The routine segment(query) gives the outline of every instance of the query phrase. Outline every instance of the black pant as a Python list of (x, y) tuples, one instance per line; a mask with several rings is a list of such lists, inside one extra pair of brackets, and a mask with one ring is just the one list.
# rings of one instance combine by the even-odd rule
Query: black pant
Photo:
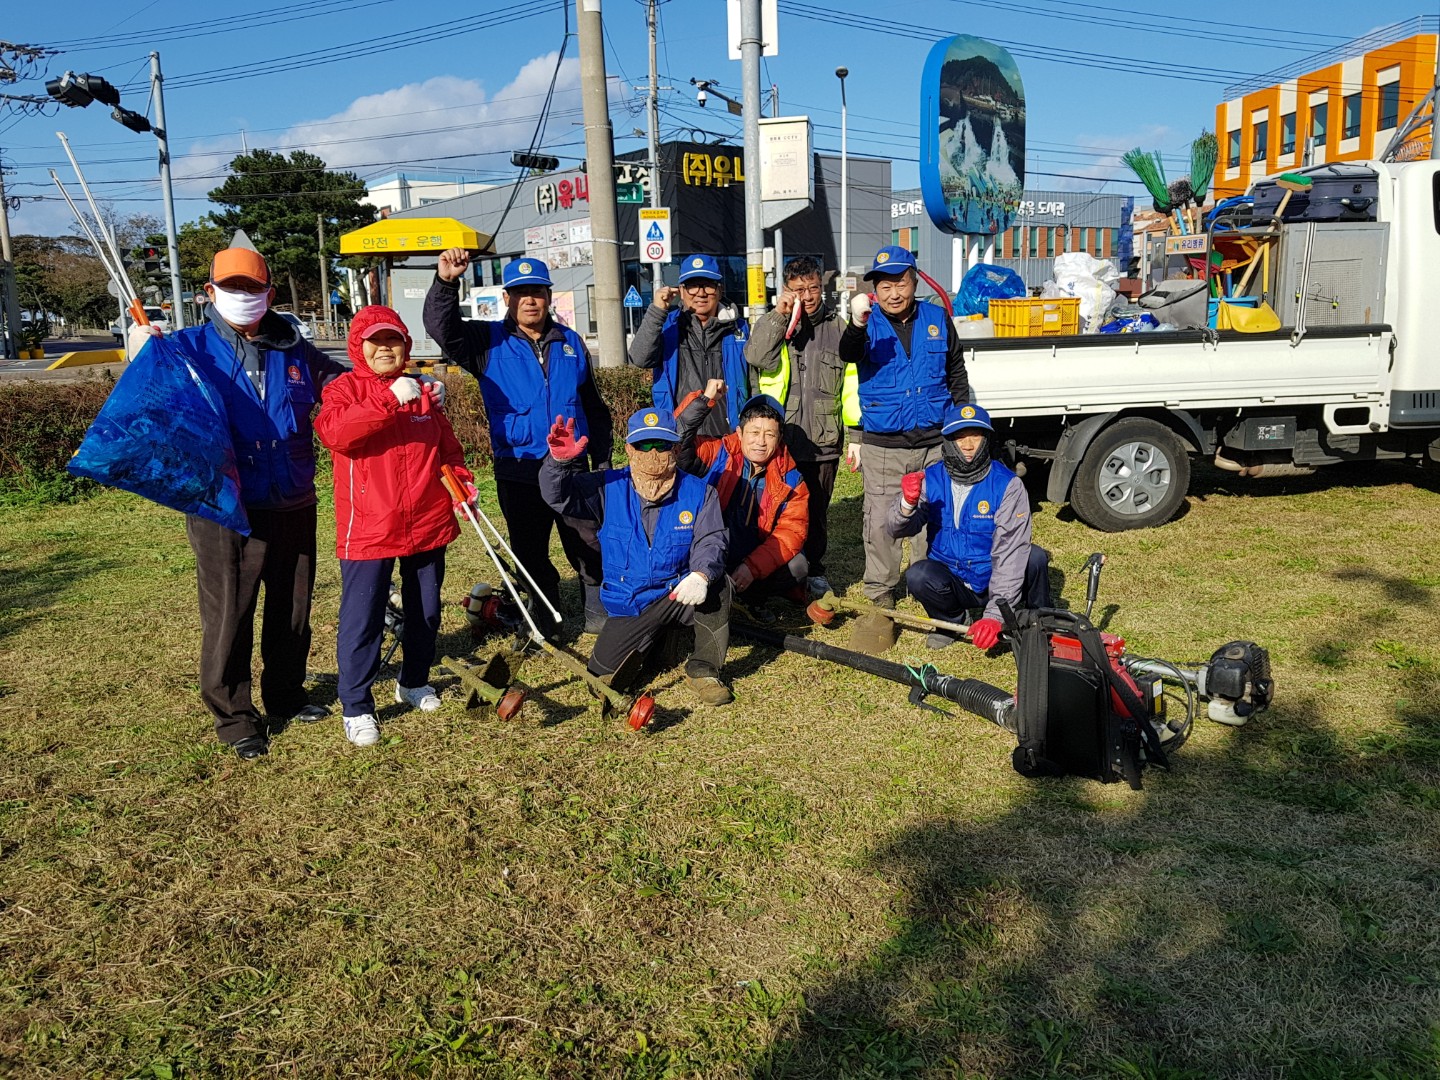
[[(969, 609), (986, 605), (986, 594), (977, 595), (943, 563), (934, 559), (927, 558), (913, 562), (906, 572), (906, 586), (912, 597), (919, 601), (931, 618), (948, 622), (961, 622)], [(1020, 606), (1027, 609), (1053, 607), (1048, 574), (1050, 557), (1048, 551), (1039, 545), (1031, 544), (1020, 597)]]
[(497, 500), (509, 534), (509, 543), (517, 558), (553, 605), (559, 610), (559, 572), (549, 559), (551, 528), (558, 529), (565, 557), (585, 585), (597, 585), (601, 582), (599, 548), (587, 543), (580, 534), (543, 500), (538, 483), (496, 477)]
[(187, 514), (186, 533), (196, 558), (201, 631), (200, 684), (202, 699), (215, 718), (219, 740), (230, 745), (265, 729), (252, 699), (252, 660), (256, 606), (262, 583), (265, 591), (261, 633), (261, 695), (266, 712), (275, 717), (290, 717), (309, 703), (304, 684), (311, 638), (309, 619), (315, 572), (316, 536), (316, 506), (282, 511), (247, 509), (252, 531), (248, 537), (203, 518)]
[(665, 595), (650, 604), (635, 616), (609, 616), (595, 643), (588, 669), (595, 675), (613, 674), (632, 652), (649, 650), (666, 625), (695, 625), (695, 647), (686, 665), (686, 674), (694, 678), (718, 677), (728, 649), (729, 625), (732, 590), (727, 576), (712, 585), (704, 601), (694, 606), (681, 604)]
[(828, 510), (832, 499), (837, 474), (838, 461), (796, 461), (796, 467), (807, 486), (809, 520), (807, 537), (803, 550), (809, 564), (809, 573), (813, 576), (825, 576), (824, 558), (828, 548)]
[[(353, 717), (376, 712), (372, 686), (380, 671), (385, 614), (395, 558), (365, 560), (340, 560), (342, 587), (337, 638), (338, 694), (345, 716)], [(399, 685), (412, 689), (428, 684), (441, 617), (441, 596), (445, 567), (445, 547), (399, 558), (403, 617), (402, 664), (398, 679)]]

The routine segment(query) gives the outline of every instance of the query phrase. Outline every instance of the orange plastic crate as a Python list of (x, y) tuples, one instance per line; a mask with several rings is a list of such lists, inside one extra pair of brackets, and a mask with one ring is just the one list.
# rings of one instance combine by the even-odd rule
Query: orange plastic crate
[(990, 317), (994, 324), (996, 337), (1058, 336), (1079, 334), (1079, 300), (1075, 298), (1049, 299), (1031, 298), (991, 299), (990, 304)]

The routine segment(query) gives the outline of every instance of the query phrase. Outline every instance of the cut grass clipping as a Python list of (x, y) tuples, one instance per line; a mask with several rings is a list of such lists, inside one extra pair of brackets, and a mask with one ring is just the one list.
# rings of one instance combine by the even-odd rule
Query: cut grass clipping
[[(0, 524), (0, 1057), (17, 1076), (287, 1076), (1403, 1078), (1440, 1076), (1440, 879), (1440, 653), (1436, 637), (1440, 503), (1431, 474), (1372, 467), (1309, 481), (1248, 482), (1202, 471), (1186, 515), (1159, 530), (1102, 537), (1048, 506), (1036, 516), (1037, 539), (1053, 550), (1066, 601), (1084, 603), (1079, 567), (1092, 549), (1109, 553), (1100, 605), (1138, 653), (1193, 663), (1234, 637), (1269, 646), (1279, 688), (1275, 707), (1240, 730), (1201, 722), (1170, 773), (1152, 773), (1141, 792), (1079, 780), (1025, 781), (1009, 769), (1011, 737), (975, 718), (913, 709), (900, 686), (736, 641), (727, 670), (738, 700), (727, 710), (693, 709), (673, 667), (656, 678), (659, 730), (639, 736), (597, 716), (585, 691), (542, 656), (521, 671), (532, 696), (515, 722), (463, 710), (453, 680), (436, 673), (446, 706), (436, 715), (384, 709), (382, 745), (357, 752), (334, 720), (285, 732), (268, 758), (246, 765), (218, 746), (197, 697), (194, 565), (177, 515), (110, 491), (80, 505), (8, 509)], [(338, 582), (325, 502), (314, 625), (317, 698), (332, 701)], [(492, 573), (472, 535), (450, 548), (441, 654), (472, 651), (457, 601)], [(858, 478), (845, 474), (833, 510), (831, 580), (854, 595), (861, 569)], [(893, 656), (1014, 688), (1014, 661), (959, 646), (936, 656), (908, 631)], [(844, 645), (845, 623), (819, 634)]]

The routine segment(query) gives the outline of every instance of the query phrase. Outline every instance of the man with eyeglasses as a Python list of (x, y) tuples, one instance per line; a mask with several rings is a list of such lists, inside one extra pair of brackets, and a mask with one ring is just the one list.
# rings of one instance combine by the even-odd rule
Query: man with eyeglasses
[[(840, 360), (857, 365), (858, 380), (845, 405), (847, 416), (859, 415), (859, 430), (852, 429), (846, 457), (863, 475), (864, 596), (876, 606), (892, 609), (900, 574), (902, 539), (891, 536), (886, 526), (887, 509), (900, 491), (903, 476), (924, 470), (941, 459), (942, 427), (948, 406), (969, 403), (970, 391), (961, 341), (942, 307), (916, 299), (918, 277), (914, 255), (902, 246), (881, 247), (864, 279), (873, 282), (876, 310), (872, 311), (870, 297), (862, 293), (851, 300), (851, 321), (840, 340)], [(894, 624), (878, 615), (858, 622), (853, 647), (882, 652), (895, 643)], [(917, 535), (910, 540), (912, 562), (926, 558), (926, 538)]]
[(726, 575), (727, 530), (715, 488), (703, 479), (677, 468), (675, 416), (652, 406), (638, 411), (629, 418), (626, 440), (628, 467), (587, 473), (577, 464), (588, 440), (577, 433), (574, 417), (557, 416), (548, 436), (549, 453), (540, 470), (541, 490), (555, 513), (593, 526), (598, 537), (603, 570), (601, 597), (609, 617), (596, 640), (587, 669), (620, 691), (665, 628), (677, 624), (694, 625), (695, 647), (685, 666), (685, 683), (700, 703), (719, 707), (734, 699), (720, 675), (728, 647), (732, 587)]
[[(669, 286), (659, 289), (632, 341), (628, 355), (629, 364), (652, 371), (652, 397), (658, 411), (673, 419), (678, 404), (694, 392), (702, 392), (711, 379), (723, 379), (727, 388), (726, 409), (713, 409), (699, 435), (722, 438), (737, 426), (741, 408), (750, 395), (745, 350), (749, 329), (738, 308), (726, 301), (718, 263), (712, 255), (696, 254), (682, 259), (678, 290)], [(671, 312), (668, 305), (679, 295), (682, 308)]]
[[(832, 588), (825, 574), (824, 560), (828, 545), (827, 517), (834, 487), (844, 434), (840, 413), (841, 392), (846, 370), (839, 353), (839, 341), (847, 323), (822, 294), (822, 268), (814, 258), (803, 256), (788, 261), (784, 271), (784, 288), (774, 309), (756, 322), (746, 353), (748, 362), (757, 372), (759, 393), (769, 395), (783, 406), (785, 415), (783, 439), (808, 492), (808, 533), (803, 552), (809, 568), (809, 589), (815, 596), (822, 596)], [(801, 313), (792, 335), (785, 337), (797, 304)]]

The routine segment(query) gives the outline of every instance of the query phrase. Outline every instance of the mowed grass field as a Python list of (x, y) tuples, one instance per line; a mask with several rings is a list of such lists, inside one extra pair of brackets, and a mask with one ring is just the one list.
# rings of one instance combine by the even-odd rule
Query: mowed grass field
[[(693, 709), (674, 669), (656, 679), (660, 724), (640, 736), (596, 715), (584, 690), (543, 657), (522, 669), (532, 696), (516, 721), (462, 709), (452, 679), (436, 674), (447, 704), (433, 716), (384, 708), (382, 745), (361, 751), (344, 742), (338, 719), (285, 732), (266, 759), (244, 764), (218, 745), (197, 696), (193, 562), (178, 515), (113, 492), (79, 505), (5, 512), (0, 522), (0, 1060), (15, 1076), (848, 1077), (1403, 1078), (1440, 1076), (1440, 576), (1437, 474), (1371, 466), (1295, 482), (1245, 482), (1202, 470), (1184, 516), (1160, 530), (1102, 536), (1047, 504), (1035, 516), (1072, 606), (1083, 606), (1082, 559), (1096, 549), (1109, 554), (1100, 603), (1136, 653), (1199, 662), (1230, 638), (1253, 638), (1272, 650), (1277, 705), (1240, 730), (1200, 721), (1170, 773), (1149, 772), (1143, 792), (1081, 780), (1027, 781), (1010, 770), (1011, 737), (973, 717), (912, 708), (901, 686), (734, 639), (728, 668), (738, 699), (729, 709)], [(314, 622), (316, 700), (332, 702), (338, 574), (327, 498)], [(936, 656), (908, 632), (891, 655), (1014, 688), (1014, 659), (959, 646)], [(844, 475), (834, 511), (833, 580), (851, 587), (860, 575), (858, 478)], [(447, 600), (494, 576), (472, 534), (451, 547)], [(459, 607), (446, 611), (442, 653), (473, 650)], [(844, 646), (841, 624), (817, 634)]]

